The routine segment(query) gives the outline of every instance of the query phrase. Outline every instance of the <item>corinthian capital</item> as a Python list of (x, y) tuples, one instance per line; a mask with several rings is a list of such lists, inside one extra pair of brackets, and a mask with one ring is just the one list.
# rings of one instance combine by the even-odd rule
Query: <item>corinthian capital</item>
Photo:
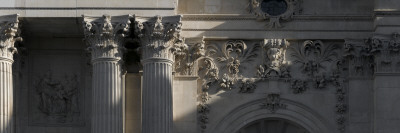
[(167, 59), (172, 60), (174, 59), (174, 55), (180, 55), (185, 53), (183, 51), (188, 48), (184, 43), (184, 39), (180, 35), (182, 23), (181, 22), (181, 16), (171, 16), (165, 17), (158, 16), (151, 18), (136, 18), (135, 25), (135, 32), (140, 39), (142, 47), (143, 55), (143, 59), (151, 58), (154, 57)]
[(130, 19), (133, 19), (132, 15), (116, 16), (103, 15), (102, 17), (92, 17), (83, 15), (83, 26), (85, 37), (85, 41), (86, 39), (88, 46), (88, 50), (92, 51), (92, 60), (101, 59), (121, 59), (123, 52), (124, 48), (123, 43), (124, 38), (129, 35), (130, 23), (131, 23)]
[(18, 14), (14, 14), (16, 15), (1, 16), (0, 19), (0, 60), (3, 59), (13, 60), (13, 54), (17, 52), (17, 50), (14, 46), (14, 44), (16, 41), (20, 41), (23, 39), (19, 37), (18, 37), (20, 33), (19, 27)]
[(400, 35), (397, 33), (395, 33), (391, 35), (376, 35), (370, 40), (372, 41), (371, 46), (371, 52), (375, 57), (375, 63), (377, 66), (376, 72), (400, 72), (400, 68), (399, 70), (397, 66), (400, 64)]

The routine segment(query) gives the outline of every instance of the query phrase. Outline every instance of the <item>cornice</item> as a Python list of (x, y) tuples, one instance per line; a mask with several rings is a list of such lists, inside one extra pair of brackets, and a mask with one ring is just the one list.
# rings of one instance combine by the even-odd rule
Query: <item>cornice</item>
[(175, 10), (175, 8), (159, 7), (155, 8), (151, 7), (0, 7), (0, 10)]
[(400, 11), (394, 11), (380, 10), (375, 10), (374, 13), (375, 16), (400, 16)]
[[(211, 15), (207, 14), (184, 14), (181, 16), (183, 16), (182, 20), (185, 21), (239, 21), (256, 20), (256, 17), (250, 14), (215, 14)], [(296, 15), (294, 16), (293, 16), (292, 20), (317, 20), (324, 21), (322, 20), (329, 21), (350, 21), (348, 20), (355, 21), (372, 21), (374, 20), (372, 15)]]

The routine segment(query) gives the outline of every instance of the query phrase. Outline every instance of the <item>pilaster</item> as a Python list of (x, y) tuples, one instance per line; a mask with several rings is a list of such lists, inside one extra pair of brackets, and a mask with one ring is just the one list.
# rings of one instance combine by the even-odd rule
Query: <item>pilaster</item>
[(131, 15), (119, 16), (115, 16), (103, 15), (103, 17), (93, 17), (83, 16), (84, 21), (83, 22), (85, 37), (88, 46), (88, 50), (91, 52), (92, 58), (91, 58), (93, 70), (92, 81), (92, 120), (91, 133), (123, 133), (124, 129), (124, 120), (123, 116), (124, 111), (123, 98), (123, 73), (121, 65), (122, 65), (122, 58), (124, 51), (123, 41), (129, 32)]
[(7, 16), (1, 16), (0, 19), (0, 133), (14, 133), (14, 118), (13, 93), (14, 92), (13, 87), (13, 79), (12, 70), (13, 58), (13, 54), (17, 52), (16, 48), (14, 46), (14, 42), (22, 40), (18, 36), (20, 32), (19, 27), (18, 15), (11, 15)]
[(375, 66), (374, 83), (374, 127), (374, 132), (398, 132), (400, 129), (400, 122), (399, 118), (400, 118), (397, 114), (400, 110), (399, 106), (398, 101), (392, 99), (397, 99), (400, 94), (400, 85), (399, 81), (400, 77), (400, 38), (399, 34), (395, 33), (393, 34), (376, 34), (371, 40), (371, 52), (374, 57)]
[(173, 106), (172, 99), (173, 77), (172, 73), (173, 71), (173, 66), (176, 55), (184, 54), (183, 50), (188, 48), (184, 43), (183, 45), (183, 40), (180, 35), (181, 27), (181, 16), (176, 16), (166, 17), (156, 16), (156, 17), (147, 19), (143, 18), (137, 18), (135, 25), (135, 31), (139, 37), (141, 42), (143, 71), (142, 110), (142, 133), (172, 133), (173, 123), (173, 112), (172, 108)]

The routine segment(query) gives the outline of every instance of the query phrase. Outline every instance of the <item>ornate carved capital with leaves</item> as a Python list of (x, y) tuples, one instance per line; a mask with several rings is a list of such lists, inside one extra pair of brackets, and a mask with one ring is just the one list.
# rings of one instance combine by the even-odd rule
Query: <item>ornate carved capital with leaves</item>
[(361, 40), (347, 39), (346, 39), (344, 44), (343, 53), (344, 61), (347, 61), (349, 64), (349, 76), (365, 76), (372, 75), (374, 67), (373, 62), (373, 57), (371, 53), (371, 44), (370, 46), (368, 42), (369, 41), (360, 39)]
[(370, 52), (374, 55), (375, 59), (376, 69), (377, 72), (400, 72), (400, 56), (399, 58), (400, 52), (400, 35), (397, 33), (395, 33), (391, 35), (378, 35), (374, 36), (371, 40), (371, 50)]
[(20, 33), (18, 16), (20, 15), (16, 14), (15, 15), (11, 15), (5, 16), (0, 17), (0, 58), (1, 60), (5, 59), (11, 61), (13, 60), (13, 54), (17, 52), (17, 50), (14, 46), (14, 43), (17, 41), (22, 41), (22, 39), (23, 38), (19, 37)]
[(116, 16), (104, 15), (101, 17), (95, 17), (87, 16), (83, 15), (83, 27), (86, 41), (88, 46), (88, 50), (92, 53), (92, 61), (95, 61), (99, 59), (113, 59), (111, 60), (117, 59), (117, 60), (121, 59), (123, 54), (124, 50), (123, 42), (125, 37), (129, 35), (130, 26), (132, 15)]
[(177, 56), (186, 54), (187, 46), (184, 42), (184, 38), (180, 36), (181, 28), (182, 25), (181, 20), (181, 16), (171, 16), (165, 17), (157, 16), (152, 18), (136, 18), (135, 25), (135, 34), (139, 37), (143, 54), (142, 55), (143, 59), (145, 60), (149, 58), (162, 58), (167, 59), (173, 61), (176, 54)]

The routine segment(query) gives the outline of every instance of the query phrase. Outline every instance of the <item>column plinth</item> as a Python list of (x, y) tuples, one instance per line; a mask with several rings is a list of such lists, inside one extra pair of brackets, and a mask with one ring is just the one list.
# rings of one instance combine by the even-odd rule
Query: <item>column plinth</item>
[(92, 78), (92, 112), (91, 133), (123, 133), (124, 115), (123, 97), (122, 66), (122, 58), (124, 51), (123, 43), (122, 43), (125, 36), (128, 32), (131, 17), (130, 15), (114, 17), (106, 15), (100, 18), (84, 16), (84, 20), (85, 38), (92, 56), (92, 67), (93, 71)]
[(186, 48), (180, 35), (180, 26), (181, 28), (180, 16), (164, 17), (164, 18), (158, 16), (152, 19), (142, 20), (139, 17), (135, 23), (137, 31), (141, 41), (143, 71), (142, 106), (142, 133), (172, 133), (173, 123), (173, 105), (172, 100), (173, 78), (172, 74), (173, 70), (174, 57), (178, 54), (182, 54), (182, 50)]
[(0, 19), (0, 133), (14, 133), (14, 117), (13, 94), (14, 90), (13, 89), (13, 79), (12, 70), (13, 58), (13, 54), (17, 52), (16, 48), (14, 46), (14, 42), (21, 40), (21, 38), (17, 37), (19, 33), (18, 24), (18, 15), (12, 15), (8, 16), (1, 16)]

